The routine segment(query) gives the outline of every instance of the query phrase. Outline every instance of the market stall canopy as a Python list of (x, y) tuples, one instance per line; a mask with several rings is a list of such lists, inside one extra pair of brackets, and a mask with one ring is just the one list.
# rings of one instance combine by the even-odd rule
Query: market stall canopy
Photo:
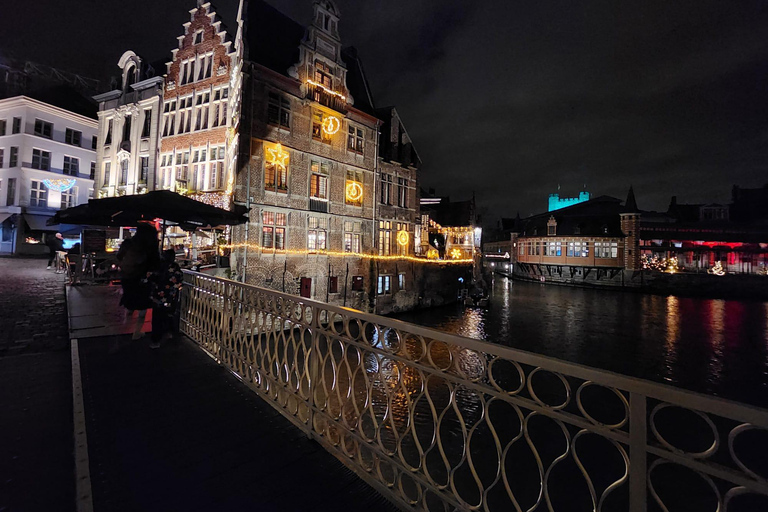
[(159, 190), (142, 194), (89, 200), (88, 204), (61, 210), (48, 223), (84, 224), (110, 226), (133, 226), (139, 221), (151, 221), (158, 218), (187, 227), (200, 228), (241, 224), (247, 222), (247, 208), (235, 204), (232, 211), (221, 209), (166, 190)]

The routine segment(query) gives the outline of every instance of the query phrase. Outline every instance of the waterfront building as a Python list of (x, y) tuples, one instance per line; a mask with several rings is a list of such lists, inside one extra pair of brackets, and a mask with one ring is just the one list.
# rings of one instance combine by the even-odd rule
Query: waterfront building
[(52, 236), (59, 227), (45, 224), (59, 209), (85, 203), (92, 194), (96, 154), (95, 149), (97, 129), (96, 109), (75, 90), (63, 86), (0, 100), (0, 253), (41, 254), (48, 251), (44, 244), (46, 236)]
[(560, 197), (559, 193), (549, 194), (548, 205), (548, 211), (554, 211), (560, 209), (590, 200), (590, 193), (585, 190), (580, 192), (577, 197)]
[(474, 194), (471, 199), (463, 201), (452, 201), (447, 197), (437, 197), (432, 189), (428, 192), (422, 191), (422, 196), (420, 201), (422, 233), (421, 242), (423, 254), (432, 259), (473, 259), (476, 255), (476, 250), (480, 250), (482, 230), (476, 214)]
[(244, 18), (241, 124), (238, 131), (241, 160), (234, 188), (234, 201), (250, 207), (250, 222), (233, 230), (231, 264), (243, 281), (304, 296), (384, 313), (414, 307), (419, 301), (425, 272), (412, 261), (420, 235), (418, 228), (418, 171), (421, 161), (395, 107), (376, 108), (359, 55), (353, 46), (343, 48), (339, 32), (341, 15), (333, 1), (314, 1), (312, 22), (305, 28), (262, 1), (249, 2)]
[(113, 90), (93, 96), (99, 104), (99, 135), (96, 147), (96, 172), (95, 181), (98, 198), (144, 193), (156, 189), (157, 161), (160, 134), (158, 129), (163, 95), (163, 84), (162, 69), (155, 69), (160, 63), (150, 64), (130, 50), (122, 55), (118, 62), (121, 73), (120, 79), (114, 82)]

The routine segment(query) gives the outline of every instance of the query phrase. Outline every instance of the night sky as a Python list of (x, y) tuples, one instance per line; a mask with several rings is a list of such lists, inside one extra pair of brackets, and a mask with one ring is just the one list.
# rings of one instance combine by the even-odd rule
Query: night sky
[[(547, 196), (559, 188), (562, 196), (576, 195), (585, 185), (592, 194), (623, 197), (632, 183), (641, 209), (665, 210), (672, 194), (681, 202), (728, 202), (732, 184), (755, 188), (768, 182), (768, 11), (765, 2), (729, 0), (646, 0), (631, 3), (612, 0), (523, 1), (393, 0), (384, 1), (336, 0), (342, 15), (340, 27), (343, 45), (355, 45), (362, 57), (377, 106), (396, 105), (423, 161), (422, 185), (457, 200), (469, 198), (473, 190), (487, 220), (500, 216), (528, 215), (546, 210)], [(0, 48), (37, 61), (100, 78), (117, 73), (116, 60), (129, 48), (153, 61), (171, 53), (195, 0), (76, 1), (37, 0), (5, 13)], [(311, 0), (274, 0), (270, 3), (305, 26), (312, 16)], [(237, 0), (214, 1), (223, 20), (234, 34)]]

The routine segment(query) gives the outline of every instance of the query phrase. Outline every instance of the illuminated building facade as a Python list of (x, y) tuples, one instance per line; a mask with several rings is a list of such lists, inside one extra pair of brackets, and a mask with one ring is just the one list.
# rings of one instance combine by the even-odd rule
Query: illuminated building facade
[(158, 121), (161, 113), (163, 85), (162, 69), (157, 69), (130, 50), (122, 55), (118, 62), (121, 72), (119, 80), (112, 82), (115, 86), (111, 91), (94, 96), (99, 105), (99, 131), (95, 183), (98, 197), (111, 197), (121, 195), (143, 193), (155, 189), (159, 140)]
[(250, 222), (233, 230), (231, 263), (238, 276), (247, 282), (313, 298), (380, 312), (411, 308), (420, 297), (415, 283), (419, 278), (413, 264), (406, 265), (407, 258), (413, 258), (417, 230), (419, 158), (395, 108), (376, 109), (356, 49), (343, 48), (339, 34), (340, 12), (332, 1), (315, 1), (311, 24), (306, 28), (292, 21), (264, 2), (252, 1), (244, 18), (243, 102), (240, 135), (241, 159), (234, 189), (234, 201), (250, 206)]
[(481, 245), (481, 230), (476, 214), (474, 196), (470, 200), (462, 201), (450, 201), (449, 197), (436, 197), (433, 189), (428, 192), (422, 191), (420, 202), (421, 226), (422, 233), (421, 240), (421, 252), (431, 259), (442, 259), (449, 260), (474, 258)]
[(49, 252), (44, 243), (46, 236), (53, 236), (60, 226), (47, 226), (46, 222), (58, 209), (85, 203), (94, 189), (92, 175), (96, 159), (95, 145), (97, 132), (96, 109), (76, 91), (66, 88), (58, 88), (31, 94), (35, 97), (19, 96), (0, 100), (0, 253), (40, 254)]

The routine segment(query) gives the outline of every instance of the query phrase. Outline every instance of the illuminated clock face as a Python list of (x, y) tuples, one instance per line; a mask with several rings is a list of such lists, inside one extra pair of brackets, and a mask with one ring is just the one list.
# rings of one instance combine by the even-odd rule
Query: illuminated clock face
[(353, 181), (348, 181), (346, 187), (346, 198), (350, 201), (354, 202), (358, 202), (362, 200), (363, 194), (363, 190), (362, 186), (359, 182)]
[(332, 135), (338, 132), (340, 128), (341, 123), (339, 119), (333, 116), (328, 116), (323, 119), (322, 126), (323, 131), (327, 134)]
[(407, 231), (403, 230), (398, 232), (397, 238), (398, 244), (402, 246), (406, 246), (408, 244), (409, 240), (409, 234)]

